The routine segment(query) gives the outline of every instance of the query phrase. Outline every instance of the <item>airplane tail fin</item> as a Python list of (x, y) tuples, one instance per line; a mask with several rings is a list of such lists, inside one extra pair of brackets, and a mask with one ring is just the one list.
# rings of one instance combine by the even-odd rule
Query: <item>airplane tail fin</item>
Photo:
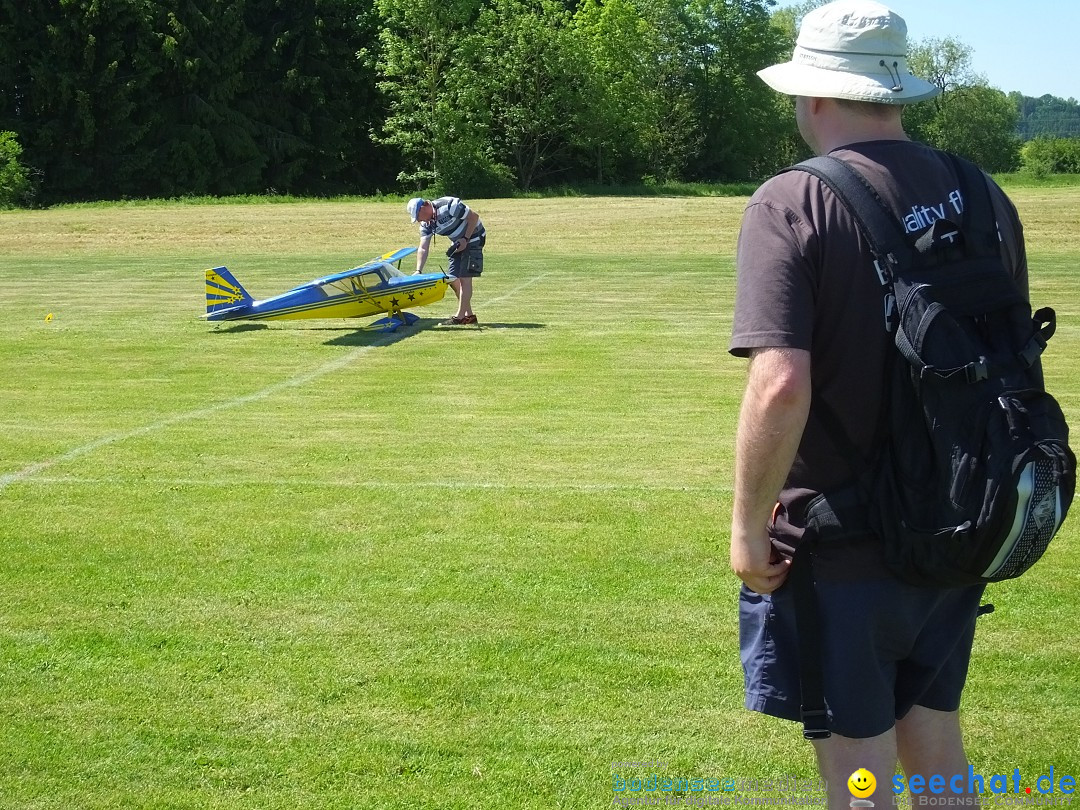
[(225, 266), (205, 270), (206, 298), (206, 311), (207, 315), (223, 310), (252, 303), (253, 299), (250, 295)]

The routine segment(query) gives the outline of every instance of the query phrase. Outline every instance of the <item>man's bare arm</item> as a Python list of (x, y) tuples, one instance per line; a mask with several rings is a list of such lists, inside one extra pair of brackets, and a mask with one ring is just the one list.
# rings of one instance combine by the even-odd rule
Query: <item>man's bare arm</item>
[(426, 263), (432, 238), (431, 236), (426, 236), (421, 238), (417, 252), (417, 256), (416, 273), (421, 273)]
[(808, 416), (811, 398), (810, 353), (804, 350), (771, 348), (752, 350), (748, 381), (740, 413), (736, 443), (735, 484), (731, 542), (731, 564), (734, 571), (749, 588), (759, 593), (769, 593), (779, 587), (786, 578), (790, 561), (777, 559), (767, 534), (767, 526), (778, 495), (793, 463)]

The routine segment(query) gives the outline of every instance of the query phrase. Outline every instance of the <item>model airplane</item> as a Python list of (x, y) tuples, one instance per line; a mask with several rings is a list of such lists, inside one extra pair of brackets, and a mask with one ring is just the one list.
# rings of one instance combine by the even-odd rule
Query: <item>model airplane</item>
[(224, 266), (206, 270), (206, 319), (213, 321), (297, 319), (306, 318), (345, 318), (362, 317), (383, 313), (387, 315), (370, 326), (393, 332), (400, 326), (415, 323), (420, 318), (403, 310), (432, 303), (442, 299), (449, 281), (443, 272), (407, 275), (398, 268), (401, 259), (415, 252), (417, 247), (408, 247), (382, 256), (356, 268), (314, 280), (274, 297), (257, 302)]

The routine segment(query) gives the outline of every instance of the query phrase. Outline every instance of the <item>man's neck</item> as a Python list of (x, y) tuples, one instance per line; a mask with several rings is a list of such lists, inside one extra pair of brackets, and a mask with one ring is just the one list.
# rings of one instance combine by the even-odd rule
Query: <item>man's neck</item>
[(910, 140), (904, 129), (899, 115), (889, 115), (882, 117), (873, 117), (833, 104), (820, 121), (817, 146), (820, 154), (825, 154), (839, 147), (861, 142), (889, 140)]
[(827, 154), (835, 149), (853, 144), (874, 141), (906, 141), (911, 140), (901, 127), (898, 131), (890, 130), (848, 130), (840, 131), (823, 140), (820, 146), (821, 150), (820, 154)]

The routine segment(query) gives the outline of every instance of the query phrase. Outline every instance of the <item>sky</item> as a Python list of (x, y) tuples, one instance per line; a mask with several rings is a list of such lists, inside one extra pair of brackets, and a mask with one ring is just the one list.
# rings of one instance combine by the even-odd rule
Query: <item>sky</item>
[(974, 72), (984, 75), (990, 85), (1007, 93), (1017, 91), (1027, 96), (1038, 97), (1046, 94), (1080, 100), (1080, 2), (1076, 0), (880, 0), (907, 20), (909, 41), (952, 38), (971, 48), (971, 65)]

